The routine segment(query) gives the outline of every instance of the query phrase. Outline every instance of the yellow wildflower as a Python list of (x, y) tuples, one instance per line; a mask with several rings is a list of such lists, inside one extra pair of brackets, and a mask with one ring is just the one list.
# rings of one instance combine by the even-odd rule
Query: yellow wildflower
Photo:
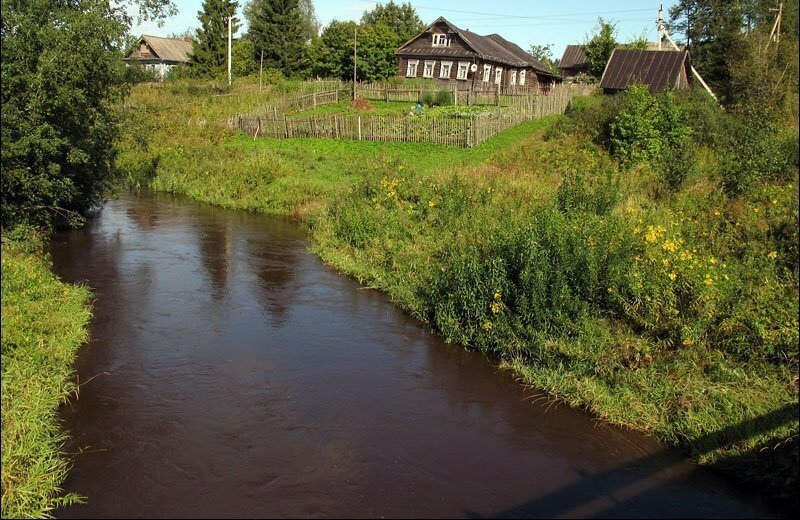
[(496, 291), (494, 294), (494, 299), (497, 300), (501, 299), (502, 295), (500, 291)]
[(488, 321), (483, 324), (483, 326), (484, 330), (488, 331), (492, 330), (493, 325), (492, 324), (490, 321)]
[(690, 346), (694, 343), (691, 339), (687, 338), (683, 340), (682, 343), (685, 346)]
[(771, 251), (767, 256), (771, 259), (776, 259), (777, 257), (777, 252), (775, 251)]
[(501, 309), (501, 304), (498, 302), (496, 302), (491, 305), (491, 310), (493, 314), (497, 314), (499, 313)]
[(432, 200), (431, 200), (428, 202), (428, 206), (431, 207), (435, 207), (437, 205), (436, 201)]
[(669, 273), (668, 277), (669, 275), (670, 280), (674, 281), (677, 277), (678, 276), (674, 273)]

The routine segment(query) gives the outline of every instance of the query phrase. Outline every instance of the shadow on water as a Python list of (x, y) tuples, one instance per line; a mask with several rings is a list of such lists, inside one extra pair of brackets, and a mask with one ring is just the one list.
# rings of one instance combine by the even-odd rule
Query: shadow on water
[[(642, 479), (641, 483), (632, 483), (623, 475), (646, 468), (652, 477), (669, 468), (676, 462), (658, 452), (637, 459), (599, 474), (585, 475), (577, 482), (553, 492), (484, 517), (472, 511), (464, 511), (468, 518), (560, 518), (589, 517), (611, 518), (625, 516), (632, 509), (650, 510), (654, 503), (658, 503), (664, 493), (663, 485), (651, 486), (657, 479)], [(798, 406), (790, 404), (759, 417), (714, 432), (697, 440), (696, 445), (703, 447), (695, 451), (696, 456), (706, 454), (717, 448), (763, 434), (797, 420)], [(730, 468), (742, 468), (742, 459), (753, 462), (764, 457), (765, 449), (773, 448), (776, 443), (767, 443), (741, 455), (724, 457), (716, 464)], [(774, 456), (774, 463), (793, 463), (797, 472), (797, 441), (795, 436), (778, 450), (789, 451)], [(786, 517), (790, 511), (796, 511), (797, 496), (787, 497), (777, 497), (776, 505)], [(731, 511), (726, 511), (723, 517), (731, 517)], [(743, 512), (745, 517), (750, 517), (750, 512)], [(663, 512), (663, 517), (672, 516)]]

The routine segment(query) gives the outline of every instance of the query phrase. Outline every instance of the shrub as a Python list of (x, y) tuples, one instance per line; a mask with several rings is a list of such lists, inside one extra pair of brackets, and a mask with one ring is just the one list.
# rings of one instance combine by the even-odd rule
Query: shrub
[(624, 163), (630, 164), (661, 159), (671, 148), (682, 146), (691, 134), (687, 114), (671, 92), (651, 96), (647, 87), (643, 85), (634, 85), (624, 95), (624, 107), (610, 125), (610, 141), (612, 153)]
[(433, 107), (436, 102), (436, 95), (432, 92), (426, 92), (421, 95), (420, 100), (421, 103), (429, 107)]
[(440, 90), (436, 93), (435, 102), (436, 106), (447, 106), (453, 104), (453, 96), (451, 92), (447, 90)]
[(587, 175), (575, 172), (564, 173), (562, 182), (557, 191), (557, 206), (563, 212), (568, 213), (572, 212), (589, 213), (600, 215), (607, 215), (618, 201), (620, 193), (619, 186), (619, 177), (615, 168), (609, 165), (600, 172)]

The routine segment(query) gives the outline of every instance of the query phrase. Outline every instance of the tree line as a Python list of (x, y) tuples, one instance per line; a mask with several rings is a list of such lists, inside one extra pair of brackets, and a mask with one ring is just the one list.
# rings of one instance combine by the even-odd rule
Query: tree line
[[(395, 74), (397, 63), (393, 51), (423, 30), (424, 24), (410, 3), (398, 4), (392, 1), (365, 12), (359, 23), (334, 20), (319, 33), (320, 25), (316, 18), (311, 0), (252, 0), (243, 7), (248, 29), (233, 47), (232, 68), (236, 75), (248, 75), (260, 69), (276, 71), (287, 77), (298, 78), (318, 77), (352, 79), (354, 66), (354, 45), (357, 38), (359, 61), (357, 79), (364, 81), (383, 80)], [(194, 36), (194, 52), (187, 72), (197, 77), (216, 77), (225, 73), (227, 64), (227, 17), (232, 16), (234, 33), (239, 27), (241, 22), (234, 16), (239, 5), (236, 0), (205, 0), (198, 14), (200, 25)]]

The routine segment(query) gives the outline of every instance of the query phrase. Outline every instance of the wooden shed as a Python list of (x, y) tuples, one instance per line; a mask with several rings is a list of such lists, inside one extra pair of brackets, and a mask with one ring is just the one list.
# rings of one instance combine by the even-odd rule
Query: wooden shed
[(687, 88), (692, 82), (692, 77), (688, 51), (644, 50), (632, 50), (614, 49), (602, 76), (600, 87), (606, 93), (615, 93), (626, 89), (634, 83), (640, 83), (648, 86), (651, 92), (657, 92), (666, 89), (674, 89)]
[(587, 74), (589, 67), (588, 60), (582, 45), (567, 45), (560, 61), (559, 66), (562, 76), (567, 77), (574, 77), (580, 74)]
[(508, 92), (538, 89), (546, 91), (553, 85), (561, 82), (561, 78), (517, 45), (496, 34), (483, 36), (457, 27), (441, 16), (418, 35), (397, 49), (395, 53), (398, 58), (398, 75), (410, 78), (428, 78), (441, 83), (463, 82), (476, 91), (486, 90)]
[(136, 46), (123, 60), (127, 65), (138, 64), (148, 70), (155, 72), (161, 80), (175, 65), (189, 62), (193, 46), (191, 38), (177, 39), (143, 35)]

